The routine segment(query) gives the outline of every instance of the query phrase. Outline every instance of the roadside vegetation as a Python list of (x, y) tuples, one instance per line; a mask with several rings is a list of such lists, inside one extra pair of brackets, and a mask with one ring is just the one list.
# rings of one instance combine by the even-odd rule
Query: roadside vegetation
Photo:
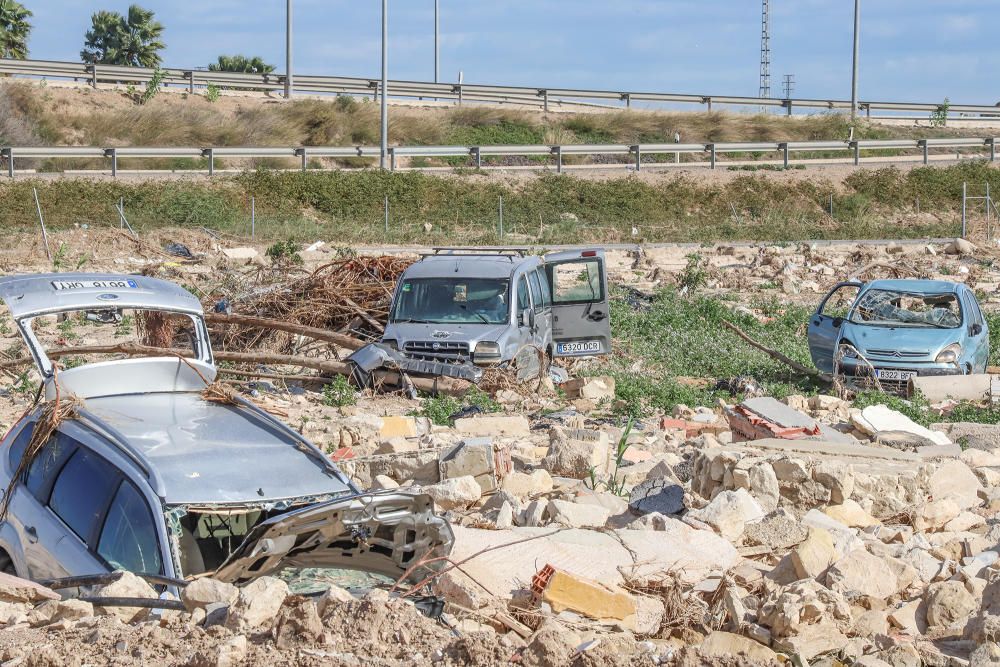
[[(619, 291), (612, 303), (613, 338), (616, 342), (615, 354), (596, 372), (614, 375), (620, 413), (641, 417), (659, 409), (668, 413), (677, 405), (712, 406), (719, 397), (732, 402), (732, 393), (721, 384), (737, 385), (736, 379), (751, 380), (761, 386), (768, 394), (780, 399), (793, 394), (808, 396), (831, 391), (829, 387), (797, 373), (746, 344), (724, 327), (723, 321), (730, 321), (761, 343), (811, 368), (806, 332), (811, 307), (792, 305), (775, 298), (756, 298), (748, 303), (737, 301), (738, 295), (685, 297), (673, 289), (665, 289), (647, 301), (630, 292)], [(864, 392), (855, 397), (856, 408), (883, 403), (924, 425), (941, 421), (965, 421), (1000, 424), (1000, 410), (963, 403), (944, 418), (931, 412), (920, 398), (909, 400), (876, 392)], [(1000, 312), (984, 312), (992, 331), (1000, 331)], [(747, 306), (761, 314), (761, 320), (734, 310), (737, 305)], [(1000, 355), (1000, 335), (991, 339), (991, 360)]]
[[(760, 174), (734, 175), (722, 182), (678, 175), (651, 182), (632, 177), (596, 181), (552, 174), (515, 182), (476, 175), (443, 178), (416, 172), (353, 171), (296, 173), (258, 170), (231, 177), (194, 181), (117, 181), (78, 179), (0, 181), (0, 226), (27, 230), (38, 224), (32, 189), (36, 189), (49, 227), (119, 225), (115, 204), (124, 197), (127, 219), (137, 231), (166, 227), (208, 228), (236, 236), (249, 237), (251, 196), (255, 198), (257, 239), (272, 241), (334, 241), (342, 243), (444, 243), (459, 238), (466, 244), (529, 242), (544, 245), (589, 242), (690, 242), (949, 237), (958, 235), (962, 183), (988, 184), (1000, 190), (1000, 172), (985, 163), (970, 163), (944, 168), (862, 170), (836, 184), (819, 179), (776, 180)], [(503, 196), (505, 237), (499, 238), (498, 201)], [(391, 206), (387, 231), (383, 206), (386, 195)], [(834, 215), (827, 209), (833, 195)], [(915, 212), (918, 198), (922, 213)]]

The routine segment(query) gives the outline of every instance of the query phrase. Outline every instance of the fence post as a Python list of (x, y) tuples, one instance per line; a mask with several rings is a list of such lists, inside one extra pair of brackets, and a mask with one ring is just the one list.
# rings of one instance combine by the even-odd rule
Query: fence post
[(14, 162), (13, 149), (8, 147), (1, 150), (0, 155), (6, 158), (7, 162), (7, 170), (9, 178), (14, 178)]
[(965, 238), (967, 226), (967, 183), (963, 181), (962, 194), (962, 212), (961, 216), (962, 228), (962, 238)]
[(549, 112), (549, 107), (548, 90), (540, 90), (539, 93), (543, 98), (543, 108), (544, 112)]
[(562, 146), (558, 145), (553, 148), (556, 157), (556, 161), (557, 173), (562, 173), (563, 162), (562, 161)]
[(631, 103), (631, 98), (630, 94), (626, 93), (625, 93), (621, 95), (621, 99), (625, 102), (626, 108), (626, 109), (630, 109)]
[(255, 239), (255, 197), (251, 195), (251, 240), (254, 241)]
[(112, 148), (105, 151), (105, 155), (111, 159), (112, 163), (112, 178), (117, 177), (118, 166), (117, 159), (117, 148)]
[(786, 106), (786, 115), (788, 116), (792, 116), (793, 114), (793, 105), (791, 100), (789, 99), (784, 102), (784, 106)]
[(499, 236), (502, 243), (504, 235), (503, 205), (503, 198), (501, 194), (499, 197)]
[(852, 141), (849, 145), (853, 148), (854, 154), (854, 165), (859, 167), (860, 161), (860, 149), (858, 141)]
[(716, 146), (715, 143), (707, 145), (710, 152), (710, 168), (714, 170), (716, 167), (716, 157), (717, 159), (716, 151)]
[(789, 150), (788, 143), (780, 143), (779, 148), (783, 153), (783, 165), (786, 170), (789, 166)]
[(209, 176), (214, 175), (214, 170), (215, 166), (214, 161), (214, 148), (209, 148), (203, 150), (203, 156), (208, 158), (208, 166)]
[(473, 154), (475, 159), (475, 165), (477, 170), (481, 169), (482, 166), (481, 151), (480, 147), (472, 147)]
[(183, 73), (189, 78), (188, 90), (189, 94), (194, 94), (194, 88), (195, 82), (194, 70)]
[(387, 151), (388, 150), (390, 158), (390, 171), (396, 171), (396, 156), (395, 147), (388, 147)]
[(124, 198), (120, 197), (118, 208), (119, 215), (120, 229), (124, 229), (125, 225), (124, 206)]
[(97, 89), (98, 85), (97, 78), (97, 64), (93, 64), (88, 67), (91, 74), (91, 82), (92, 88)]
[(712, 99), (709, 97), (705, 97), (707, 98), (703, 98), (703, 104), (704, 102), (707, 106), (707, 107), (706, 111), (710, 113), (711, 113), (712, 109)]
[(990, 147), (990, 161), (995, 163), (996, 159), (996, 138), (991, 138), (987, 140)]
[(458, 106), (462, 106), (463, 100), (463, 86), (460, 82), (457, 86), (458, 98)]
[(300, 156), (301, 160), (301, 171), (304, 172), (307, 170), (307, 148), (303, 147), (296, 150), (296, 154)]
[(635, 154), (635, 168), (637, 172), (641, 170), (641, 150), (640, 145), (635, 145), (630, 148)]
[(922, 147), (923, 157), (923, 164), (926, 165), (928, 164), (929, 158), (928, 144), (926, 140), (918, 140), (918, 146)]
[(385, 235), (388, 236), (389, 230), (389, 202), (388, 197), (389, 196), (385, 195), (384, 200), (384, 227)]
[(33, 188), (33, 193), (36, 205), (36, 208), (41, 230), (44, 245), (48, 260), (51, 262), (53, 258), (50, 247), (47, 232), (45, 225), (41, 207), (36, 188)]

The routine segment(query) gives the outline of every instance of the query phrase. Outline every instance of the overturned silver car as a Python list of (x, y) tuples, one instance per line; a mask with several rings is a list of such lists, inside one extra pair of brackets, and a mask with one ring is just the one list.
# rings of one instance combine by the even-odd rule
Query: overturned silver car
[[(236, 396), (226, 403), (206, 400), (201, 392), (216, 378), (216, 368), (200, 302), (178, 285), (149, 277), (94, 274), (52, 274), (0, 278), (0, 292), (41, 373), (44, 401), (28, 412), (4, 438), (0, 466), (0, 489), (7, 489), (0, 529), (0, 570), (38, 581), (121, 569), (178, 579), (207, 573), (225, 581), (241, 582), (289, 568), (318, 567), (362, 570), (397, 578), (413, 570), (413, 576), (427, 576), (417, 562), (449, 553), (454, 536), (448, 523), (434, 513), (433, 501), (426, 495), (401, 492), (362, 493), (314, 444), (255, 405)], [(112, 359), (60, 370), (37, 335), (42, 319), (76, 312), (93, 322), (115, 322), (125, 313), (157, 313), (180, 322), (181, 339), (190, 346), (183, 355)], [(56, 400), (73, 401), (72, 417), (61, 422), (45, 441), (32, 435), (47, 426), (45, 406)]]

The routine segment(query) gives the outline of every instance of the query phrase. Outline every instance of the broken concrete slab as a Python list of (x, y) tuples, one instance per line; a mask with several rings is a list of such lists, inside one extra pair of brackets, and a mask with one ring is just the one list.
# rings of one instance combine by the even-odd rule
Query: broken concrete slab
[(444, 480), (468, 475), (473, 477), (479, 485), (483, 494), (492, 493), (500, 487), (501, 481), (512, 469), (510, 448), (504, 445), (495, 445), (490, 437), (468, 438), (452, 447), (441, 452), (439, 460), (440, 479)]
[(928, 491), (934, 499), (952, 498), (961, 510), (980, 505), (978, 494), (983, 487), (975, 473), (963, 462), (959, 460), (952, 460), (940, 464), (930, 477), (927, 485)]
[(620, 589), (607, 587), (596, 581), (575, 575), (547, 564), (532, 578), (532, 590), (540, 599), (549, 604), (555, 613), (568, 610), (582, 614), (590, 618), (601, 620), (608, 619), (623, 620), (636, 613), (636, 604), (631, 595)]
[(573, 528), (596, 528), (604, 527), (612, 513), (606, 508), (596, 504), (584, 504), (561, 500), (550, 500), (546, 510), (546, 514), (550, 522)]
[(684, 488), (669, 478), (661, 477), (652, 480), (648, 480), (632, 488), (628, 502), (629, 508), (641, 514), (656, 512), (666, 515), (679, 514), (685, 510), (684, 499)]
[(458, 432), (467, 435), (480, 437), (499, 436), (526, 436), (530, 434), (530, 426), (527, 418), (522, 415), (479, 415), (472, 417), (460, 418), (455, 420), (455, 427)]
[(690, 511), (688, 515), (713, 527), (726, 539), (733, 541), (740, 537), (745, 528), (746, 524), (761, 520), (765, 516), (765, 512), (757, 501), (743, 488), (736, 491), (724, 491), (715, 497), (705, 508)]
[(903, 414), (884, 405), (876, 405), (865, 408), (852, 416), (852, 423), (858, 428), (868, 434), (874, 436), (882, 432), (890, 432), (903, 431), (924, 438), (933, 443), (943, 445), (951, 444), (951, 440), (943, 433), (931, 430), (917, 424)]
[(701, 643), (698, 648), (701, 655), (710, 657), (727, 658), (734, 656), (739, 656), (756, 664), (774, 664), (779, 662), (777, 654), (769, 648), (749, 638), (736, 634), (720, 631), (713, 631)]

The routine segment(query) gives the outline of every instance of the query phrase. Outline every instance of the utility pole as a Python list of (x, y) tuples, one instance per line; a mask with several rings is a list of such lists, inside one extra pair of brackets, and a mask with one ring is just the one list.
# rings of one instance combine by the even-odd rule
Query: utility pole
[(853, 55), (852, 84), (851, 111), (852, 120), (857, 117), (858, 105), (859, 56), (860, 20), (860, 0), (855, 0), (854, 21)]
[(387, 86), (388, 48), (388, 0), (382, 0), (382, 60), (380, 97), (381, 107), (381, 135), (380, 168), (385, 170), (388, 154), (388, 127)]
[(286, 74), (284, 94), (286, 99), (290, 99), (292, 95), (293, 89), (292, 37), (293, 33), (292, 0), (286, 0)]
[(759, 97), (763, 99), (770, 98), (770, 67), (771, 61), (770, 38), (770, 25), (769, 0), (762, 0), (762, 19), (760, 65)]
[(795, 80), (794, 79), (794, 74), (785, 74), (783, 78), (783, 98), (786, 100), (790, 100), (794, 91)]
[(440, 23), (439, 19), (440, 13), (440, 0), (434, 0), (434, 82), (439, 84), (440, 70)]

